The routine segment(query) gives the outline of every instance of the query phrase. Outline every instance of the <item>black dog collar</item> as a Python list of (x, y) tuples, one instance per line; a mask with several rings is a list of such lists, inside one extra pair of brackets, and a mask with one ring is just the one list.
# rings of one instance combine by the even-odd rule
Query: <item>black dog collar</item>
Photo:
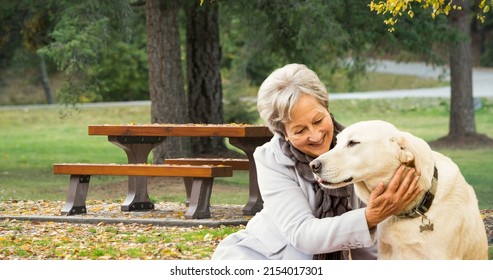
[(429, 209), (430, 208), (436, 193), (437, 187), (438, 175), (438, 171), (435, 165), (434, 169), (434, 173), (431, 184), (431, 188), (428, 190), (422, 200), (418, 205), (418, 206), (414, 208), (408, 212), (398, 215), (397, 216), (397, 217), (402, 218), (410, 218), (423, 217), (424, 215)]

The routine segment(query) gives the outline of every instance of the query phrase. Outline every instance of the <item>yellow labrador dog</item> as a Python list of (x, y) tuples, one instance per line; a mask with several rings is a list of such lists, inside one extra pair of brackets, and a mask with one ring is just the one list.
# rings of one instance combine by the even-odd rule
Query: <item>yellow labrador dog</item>
[(379, 251), (379, 259), (488, 259), (488, 246), (485, 228), (478, 207), (478, 203), (474, 190), (465, 180), (456, 164), (449, 158), (432, 150), (425, 141), (406, 132), (399, 131), (393, 124), (382, 121), (363, 121), (347, 127), (337, 136), (337, 145), (331, 150), (312, 161), (310, 165), (320, 184), (328, 188), (338, 188), (354, 182), (356, 194), (366, 203), (372, 190), (381, 182), (388, 183), (400, 165), (404, 164), (415, 167), (420, 179), (418, 183), (422, 191), (415, 201), (407, 207), (403, 213), (390, 217), (377, 226), (377, 236)]

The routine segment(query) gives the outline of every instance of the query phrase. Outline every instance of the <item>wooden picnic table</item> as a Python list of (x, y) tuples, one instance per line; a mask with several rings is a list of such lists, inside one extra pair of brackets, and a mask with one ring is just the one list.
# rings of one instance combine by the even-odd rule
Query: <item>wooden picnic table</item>
[[(256, 125), (234, 124), (128, 124), (124, 125), (116, 124), (106, 124), (102, 125), (88, 125), (88, 135), (102, 135), (107, 136), (109, 141), (117, 146), (122, 148), (127, 154), (128, 162), (132, 164), (143, 163), (147, 163), (148, 156), (151, 150), (163, 142), (168, 136), (195, 137), (208, 137), (213, 136), (229, 138), (229, 143), (242, 150), (249, 160), (249, 196), (248, 201), (243, 210), (244, 215), (253, 215), (262, 209), (263, 203), (258, 186), (255, 162), (253, 158), (253, 153), (257, 147), (271, 140), (272, 134), (266, 126)], [(129, 211), (133, 209), (153, 209), (154, 205), (150, 201), (147, 190), (147, 178), (140, 176), (129, 176), (127, 196), (122, 206), (122, 211)]]

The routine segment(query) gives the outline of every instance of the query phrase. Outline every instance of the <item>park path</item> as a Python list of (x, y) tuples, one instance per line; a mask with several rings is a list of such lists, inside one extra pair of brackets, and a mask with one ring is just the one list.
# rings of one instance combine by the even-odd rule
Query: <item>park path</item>
[[(446, 80), (450, 80), (450, 75), (448, 67), (436, 67), (422, 63), (398, 63), (394, 61), (386, 60), (379, 60), (374, 62), (374, 65), (367, 70), (371, 71), (385, 73), (407, 75), (412, 75), (420, 77), (432, 78)], [(339, 99), (379, 99), (417, 97), (437, 97), (450, 98), (450, 86), (445, 87), (431, 88), (394, 90), (384, 91), (358, 92), (344, 93), (335, 93), (330, 95), (330, 99), (334, 100)], [(493, 69), (481, 68), (475, 68), (473, 71), (473, 95), (475, 98), (482, 97), (493, 97)]]

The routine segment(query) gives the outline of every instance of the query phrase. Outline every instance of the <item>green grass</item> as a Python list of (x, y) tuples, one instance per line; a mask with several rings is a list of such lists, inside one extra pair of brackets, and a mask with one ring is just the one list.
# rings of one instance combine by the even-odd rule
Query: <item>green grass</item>
[[(87, 125), (92, 124), (117, 123), (147, 123), (150, 115), (149, 106), (136, 106), (132, 107), (108, 107), (84, 108), (60, 120), (59, 110), (55, 108), (35, 109), (18, 109), (0, 110), (1, 143), (0, 148), (0, 199), (65, 200), (68, 177), (52, 174), (52, 164), (60, 162), (126, 162), (126, 156), (122, 150), (107, 141), (105, 136), (87, 136)], [(339, 122), (347, 125), (357, 121), (371, 119), (381, 119), (389, 121), (402, 130), (406, 130), (428, 141), (434, 140), (447, 134), (449, 117), (449, 100), (431, 99), (358, 100), (335, 100), (330, 103), (330, 108)], [(460, 167), (467, 181), (474, 186), (482, 209), (493, 208), (493, 148), (464, 150), (458, 149), (443, 149), (438, 151), (452, 158)], [(239, 187), (229, 192), (213, 192), (212, 203), (244, 204), (246, 199), (237, 192), (247, 193), (246, 185), (248, 178), (246, 172), (236, 172), (234, 177), (217, 179), (218, 183), (231, 184)], [(477, 131), (493, 138), (493, 100), (484, 99), (482, 109), (476, 112)], [(122, 177), (96, 176), (92, 179), (91, 186), (97, 186), (126, 180)], [(184, 191), (177, 193), (167, 193), (166, 197), (158, 196), (152, 199), (169, 199), (173, 201), (183, 201)]]
[[(105, 123), (109, 121), (117, 123), (144, 122), (150, 117), (148, 108), (141, 106), (128, 108), (119, 107), (82, 109), (71, 116), (60, 120), (59, 109), (0, 110), (2, 133), (0, 152), (0, 188), (4, 193), (0, 195), (22, 199), (59, 199), (65, 191), (58, 187), (66, 185), (67, 179), (63, 176), (53, 176), (52, 171), (52, 164), (58, 162), (126, 162), (126, 157), (122, 150), (110, 143), (103, 137), (87, 135), (87, 125)], [(115, 180), (112, 178), (101, 176), (94, 178), (94, 183)]]
[(402, 75), (368, 72), (365, 77), (360, 77), (355, 81), (350, 81), (343, 72), (338, 72), (325, 83), (328, 85), (328, 91), (331, 93), (346, 92), (365, 92), (370, 91), (393, 90), (403, 89), (426, 88), (430, 88), (442, 86), (448, 86), (449, 82), (444, 81), (444, 82), (431, 78), (422, 78), (410, 75)]

